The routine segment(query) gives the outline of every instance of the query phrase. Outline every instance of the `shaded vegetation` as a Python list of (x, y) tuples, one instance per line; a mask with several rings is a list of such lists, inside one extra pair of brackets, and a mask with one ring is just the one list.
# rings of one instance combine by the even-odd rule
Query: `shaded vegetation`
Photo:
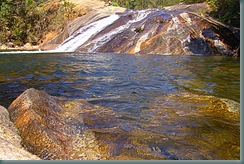
[(220, 0), (222, 1), (216, 0), (208, 0), (208, 3), (213, 7), (213, 11), (210, 14), (217, 19), (222, 22), (239, 28), (240, 26), (240, 1), (238, 0)]
[(15, 45), (22, 45), (26, 43), (30, 43), (34, 45), (42, 43), (41, 38), (45, 35), (44, 31), (49, 31), (56, 30), (64, 25), (64, 23), (73, 17), (73, 9), (74, 5), (64, 0), (53, 0), (51, 4), (47, 3), (46, 0), (4, 0), (0, 2), (0, 28), (1, 26), (0, 34), (1, 38), (0, 43), (6, 43), (11, 42)]
[(240, 26), (240, 1), (238, 0), (183, 0), (134, 0), (105, 0), (115, 6), (120, 6), (133, 9), (137, 9), (156, 8), (164, 8), (162, 7), (178, 4), (183, 1), (186, 4), (197, 3), (201, 3), (205, 2), (209, 4), (213, 11), (209, 14), (212, 16), (222, 22), (239, 28)]
[[(1, 0), (0, 3), (0, 43), (4, 44), (10, 42), (16, 45), (20, 46), (26, 43), (30, 43), (33, 45), (39, 44), (43, 42), (42, 40), (45, 35), (48, 31), (55, 31), (57, 34), (62, 29), (67, 21), (72, 19), (79, 15), (73, 11), (74, 5), (70, 3), (65, 0), (54, 0), (50, 1), (46, 0)], [(185, 0), (185, 4), (192, 3), (197, 3), (204, 2), (209, 3), (213, 10), (210, 15), (224, 23), (231, 25), (235, 27), (240, 27), (240, 2), (236, 0)], [(133, 9), (160, 8), (167, 6), (174, 5), (183, 1), (181, 0), (104, 0), (114, 6), (120, 6)]]

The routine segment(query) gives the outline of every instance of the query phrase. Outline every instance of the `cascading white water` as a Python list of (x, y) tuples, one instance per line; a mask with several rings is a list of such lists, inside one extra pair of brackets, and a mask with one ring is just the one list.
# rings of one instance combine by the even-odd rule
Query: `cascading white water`
[[(233, 54), (234, 52), (228, 52), (228, 48), (224, 44), (220, 44), (220, 41), (211, 41), (211, 45), (215, 47), (210, 46), (206, 40), (210, 36), (215, 36), (214, 31), (207, 29), (213, 25), (209, 25), (205, 21), (203, 26), (202, 19), (184, 11), (168, 11), (160, 9), (149, 9), (147, 10), (128, 10), (123, 13), (117, 13), (84, 26), (67, 39), (55, 50), (50, 52), (72, 52), (76, 51), (95, 52), (112, 52), (121, 53), (170, 54), (208, 54), (215, 53), (217, 49), (220, 53), (229, 54)], [(196, 39), (191, 39), (192, 31), (201, 37)], [(202, 31), (206, 31), (204, 35), (200, 33)]]
[[(152, 11), (150, 10), (143, 10), (139, 11), (131, 11), (134, 16), (135, 16), (134, 19), (130, 20), (124, 24), (103, 35), (102, 35), (94, 40), (90, 40), (88, 44), (88, 40), (90, 39), (120, 18), (122, 15), (118, 16), (120, 15), (115, 14), (97, 21), (87, 25), (83, 27), (78, 31), (74, 34), (65, 40), (62, 44), (57, 47), (56, 52), (72, 52), (82, 46), (87, 46), (92, 45), (88, 51), (90, 52), (94, 52), (97, 48), (103, 45), (109, 41), (116, 35), (124, 31), (125, 29), (132, 28), (134, 28), (130, 26), (134, 24), (133, 23), (139, 22), (146, 18)], [(130, 13), (126, 13), (127, 16)]]
[(89, 52), (93, 52), (100, 46), (105, 44), (111, 40), (114, 36), (120, 33), (126, 29), (130, 28), (130, 26), (134, 23), (139, 22), (146, 18), (151, 12), (151, 10), (140, 10), (142, 11), (138, 11), (137, 10), (135, 19), (129, 21), (125, 24), (111, 31), (110, 32), (103, 35), (96, 39), (90, 43), (88, 44), (94, 44), (89, 50)]
[(108, 26), (115, 22), (115, 21), (119, 19), (119, 15), (118, 15), (115, 14), (110, 16), (92, 23), (88, 25), (81, 28), (76, 34), (71, 36), (64, 41), (56, 50), (58, 52), (72, 52), (82, 45), (87, 41), (93, 36), (98, 33), (104, 29)]

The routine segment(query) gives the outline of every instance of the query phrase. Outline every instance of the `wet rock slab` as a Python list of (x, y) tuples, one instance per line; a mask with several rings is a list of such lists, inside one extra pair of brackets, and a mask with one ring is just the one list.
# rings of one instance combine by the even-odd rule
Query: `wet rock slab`
[[(152, 104), (146, 109), (140, 111), (137, 116), (127, 116), (116, 113), (112, 110), (99, 106), (90, 104), (84, 100), (70, 100), (51, 96), (44, 92), (33, 89), (28, 89), (13, 102), (8, 109), (11, 119), (19, 131), (22, 139), (22, 143), (27, 150), (43, 159), (91, 160), (108, 159), (122, 160), (145, 159), (163, 160), (174, 159), (240, 159), (240, 128), (239, 103), (230, 100), (217, 98), (212, 96), (198, 95), (187, 93), (174, 93), (155, 98)], [(143, 118), (139, 122), (137, 118)]]
[[(59, 51), (70, 51), (93, 52), (106, 52), (137, 54), (142, 54), (187, 55), (191, 54), (214, 55), (222, 55), (233, 56), (239, 54), (240, 37), (239, 32), (240, 30), (223, 24), (215, 20), (206, 14), (210, 12), (209, 6), (203, 3), (198, 4), (177, 5), (160, 9), (136, 10), (131, 10), (127, 9), (122, 13), (123, 9), (114, 14), (120, 18), (114, 20), (114, 15), (104, 10), (89, 13), (82, 17), (75, 19), (67, 28), (67, 35), (61, 39), (53, 39), (50, 43), (60, 44), (57, 49)], [(78, 38), (79, 37), (86, 39), (85, 43)], [(100, 25), (102, 24), (107, 26), (102, 27)], [(63, 41), (66, 37), (68, 40)], [(94, 35), (86, 35), (91, 33)]]
[(11, 119), (18, 129), (23, 140), (22, 143), (26, 149), (35, 154), (43, 159), (101, 159), (99, 152), (97, 149), (97, 145), (95, 140), (94, 135), (91, 131), (87, 130), (85, 125), (84, 125), (82, 117), (79, 117), (80, 112), (81, 108), (85, 108), (86, 104), (83, 103), (83, 106), (78, 106), (74, 103), (70, 103), (64, 99), (53, 97), (44, 92), (33, 89), (28, 89), (13, 102), (8, 109)]

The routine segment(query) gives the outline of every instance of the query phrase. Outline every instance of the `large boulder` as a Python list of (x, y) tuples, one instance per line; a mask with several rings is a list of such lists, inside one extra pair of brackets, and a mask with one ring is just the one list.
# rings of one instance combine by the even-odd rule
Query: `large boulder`
[[(221, 23), (208, 16), (209, 6), (203, 3), (199, 4), (177, 5), (160, 9), (136, 10), (125, 10), (125, 12), (121, 13), (122, 10), (115, 13), (119, 19), (115, 19), (116, 16), (107, 17), (115, 12), (108, 12), (105, 10), (91, 12), (82, 17), (76, 19), (68, 25), (65, 35), (61, 38), (57, 39), (53, 39), (50, 43), (60, 44), (65, 38), (69, 38), (58, 47), (57, 51), (71, 51), (94, 52), (104, 52), (127, 53), (133, 54), (137, 53), (146, 54), (192, 54), (215, 55), (217, 54), (233, 56), (239, 54), (240, 40), (240, 30)], [(114, 21), (112, 23), (106, 23), (110, 21)]]
[(85, 100), (69, 100), (65, 98), (60, 98), (49, 95), (43, 91), (39, 91), (35, 89), (28, 89), (17, 98), (9, 107), (10, 118), (18, 129), (21, 137), (23, 146), (29, 151), (43, 159), (77, 159), (81, 160), (86, 159), (90, 160), (107, 159), (121, 160), (146, 159), (220, 159), (240, 159), (240, 104), (231, 100), (219, 98), (212, 96), (200, 95), (184, 92), (178, 92), (158, 97), (152, 97), (152, 104), (137, 111), (136, 115), (132, 114), (128, 114), (122, 110), (120, 111), (113, 110), (96, 105), (91, 105)]
[(22, 139), (22, 143), (26, 149), (43, 159), (58, 159), (63, 160), (86, 159), (93, 160), (101, 158), (95, 138), (93, 133), (87, 129), (83, 122), (82, 114), (82, 108), (92, 108), (84, 102), (80, 105), (68, 101), (64, 99), (51, 96), (44, 92), (33, 89), (28, 89), (22, 94), (10, 105), (8, 109), (11, 119), (19, 131)]
[(41, 159), (36, 156), (30, 153), (24, 149), (21, 145), (21, 138), (17, 129), (14, 125), (10, 120), (8, 111), (7, 110), (7, 109), (2, 106), (0, 106), (0, 160), (36, 160)]

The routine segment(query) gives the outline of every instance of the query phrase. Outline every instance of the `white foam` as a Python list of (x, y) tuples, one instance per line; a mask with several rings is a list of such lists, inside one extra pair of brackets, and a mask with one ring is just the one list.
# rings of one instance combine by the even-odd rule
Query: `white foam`
[(151, 12), (150, 10), (140, 10), (142, 11), (137, 11), (137, 17), (136, 15), (135, 19), (129, 21), (125, 24), (121, 26), (116, 28), (108, 33), (105, 34), (95, 40), (90, 43), (90, 44), (94, 44), (93, 47), (92, 47), (87, 51), (92, 52), (93, 52), (102, 45), (106, 44), (108, 42), (116, 35), (122, 32), (126, 29), (130, 28), (130, 26), (134, 23), (139, 22), (146, 18)]
[(69, 51), (70, 52), (74, 51), (82, 45), (87, 41), (93, 36), (98, 33), (104, 29), (108, 26), (115, 22), (119, 17), (119, 16), (115, 14), (110, 16), (92, 23), (88, 25), (81, 28), (78, 33), (75, 34), (66, 39), (55, 51), (61, 52), (65, 52)]

